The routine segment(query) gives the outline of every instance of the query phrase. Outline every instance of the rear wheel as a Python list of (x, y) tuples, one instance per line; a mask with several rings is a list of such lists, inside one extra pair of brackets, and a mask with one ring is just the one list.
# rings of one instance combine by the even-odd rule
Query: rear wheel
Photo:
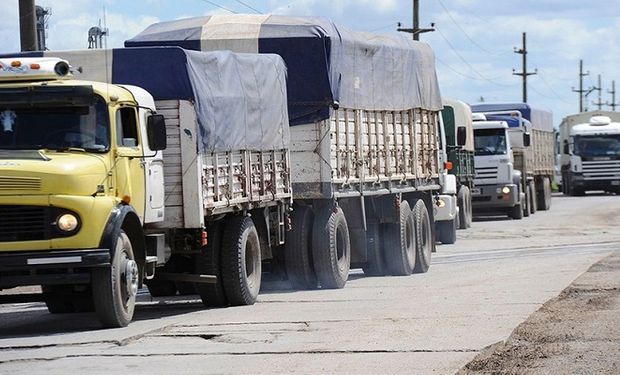
[(542, 190), (538, 196), (538, 208), (541, 210), (549, 210), (551, 206), (551, 184), (549, 178), (546, 177), (542, 179)]
[(407, 201), (401, 201), (399, 211), (399, 223), (394, 223), (384, 224), (384, 233), (383, 240), (387, 269), (390, 274), (397, 276), (405, 276), (411, 274), (416, 264), (416, 242), (415, 223), (413, 214)]
[(314, 269), (312, 255), (312, 235), (314, 216), (312, 209), (306, 206), (295, 206), (291, 216), (292, 228), (286, 235), (285, 252), (284, 256), (287, 275), (293, 289), (315, 289), (318, 284), (317, 278)]
[(466, 229), (471, 227), (472, 219), (472, 211), (471, 194), (469, 188), (466, 186), (462, 186), (459, 191), (458, 195), (459, 217), (459, 229)]
[(534, 181), (528, 182), (528, 186), (530, 191), (530, 199), (529, 203), (530, 209), (530, 213), (532, 214), (536, 213), (537, 209), (537, 197), (535, 185)]
[(343, 288), (348, 278), (351, 256), (349, 234), (347, 222), (344, 213), (340, 207), (324, 206), (316, 215), (313, 228), (312, 251), (314, 266), (318, 281), (322, 288), (333, 289)]
[(208, 245), (202, 248), (200, 254), (196, 255), (194, 267), (195, 273), (201, 275), (213, 275), (217, 278), (215, 283), (196, 283), (194, 286), (204, 305), (208, 307), (220, 307), (228, 305), (228, 301), (225, 294), (222, 281), (221, 262), (221, 242), (223, 227), (222, 220), (211, 223), (207, 228), (208, 238)]
[(224, 230), (221, 253), (223, 287), (229, 303), (234, 306), (255, 304), (260, 288), (262, 267), (261, 260), (260, 240), (257, 231), (251, 218), (246, 216), (236, 216), (229, 219)]
[(133, 317), (135, 306), (135, 302), (139, 281), (139, 273), (138, 266), (135, 260), (131, 243), (128, 236), (121, 230), (117, 239), (114, 254), (113, 252), (110, 267), (98, 268), (92, 269), (92, 288), (95, 310), (102, 324), (106, 327), (122, 327), (127, 326)]
[(523, 202), (522, 203), (522, 208), (523, 212), (522, 217), (529, 217), (530, 215), (530, 208), (529, 204), (530, 200), (530, 191), (529, 186), (527, 183), (525, 189), (525, 198)]
[(413, 215), (415, 219), (416, 254), (416, 259), (415, 266), (413, 273), (426, 273), (430, 267), (432, 253), (434, 245), (434, 241), (429, 212), (423, 200), (418, 200), (415, 205), (413, 211)]

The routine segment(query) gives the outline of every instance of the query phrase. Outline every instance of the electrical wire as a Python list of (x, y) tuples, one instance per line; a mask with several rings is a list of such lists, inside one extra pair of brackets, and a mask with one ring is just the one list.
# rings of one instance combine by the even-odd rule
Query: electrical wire
[(208, 0), (201, 0), (204, 2), (216, 7), (234, 14), (236, 14), (238, 13), (234, 11), (218, 4), (212, 1)]
[(238, 3), (244, 6), (249, 9), (250, 9), (258, 14), (264, 14), (261, 11), (251, 6), (243, 1), (239, 0), (234, 0)]
[(456, 20), (448, 9), (441, 0), (438, 0), (439, 3), (453, 23), (458, 27), (470, 42), (482, 51), (491, 55), (497, 56), (504, 55), (511, 52), (513, 51), (501, 52), (494, 52), (487, 49), (482, 46), (471, 37), (465, 30)]

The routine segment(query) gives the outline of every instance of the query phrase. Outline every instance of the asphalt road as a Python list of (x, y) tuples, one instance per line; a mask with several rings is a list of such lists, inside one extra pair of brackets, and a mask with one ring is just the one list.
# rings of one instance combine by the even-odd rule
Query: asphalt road
[(195, 297), (160, 300), (141, 295), (134, 322), (127, 329), (99, 330), (97, 321), (87, 314), (50, 315), (41, 303), (0, 306), (0, 373), (108, 373), (125, 371), (133, 374), (174, 373), (418, 373), (452, 374), (490, 345), (506, 339), (514, 329), (544, 303), (553, 298), (597, 261), (620, 249), (620, 230), (618, 226), (619, 196), (590, 195), (578, 198), (554, 197), (552, 209), (519, 221), (486, 217), (478, 218), (468, 231), (459, 231), (456, 245), (439, 246), (429, 273), (423, 275), (369, 278), (354, 269), (345, 289), (293, 292), (284, 285), (268, 284), (255, 306), (205, 310)]

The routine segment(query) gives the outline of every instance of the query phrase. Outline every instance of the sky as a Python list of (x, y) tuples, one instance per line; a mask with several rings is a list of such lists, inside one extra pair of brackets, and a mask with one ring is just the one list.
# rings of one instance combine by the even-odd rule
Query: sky
[[(430, 44), (436, 54), (436, 68), (442, 95), (474, 103), (483, 100), (489, 102), (522, 101), (522, 78), (511, 74), (522, 70), (522, 56), (513, 52), (522, 46), (522, 33), (527, 32), (528, 70), (538, 73), (528, 77), (528, 103), (553, 111), (556, 126), (565, 115), (579, 112), (579, 95), (571, 90), (579, 87), (579, 60), (583, 58), (585, 89), (598, 87), (598, 74), (602, 77), (601, 101), (611, 103), (612, 80), (616, 80), (616, 103), (620, 105), (620, 0), (420, 0), (420, 27), (428, 27), (434, 22), (436, 31), (422, 34), (420, 39)], [(36, 0), (37, 5), (51, 8), (47, 44), (49, 50), (81, 49), (88, 47), (87, 30), (100, 22), (108, 27), (109, 33), (106, 43), (109, 48), (122, 47), (124, 42), (155, 22), (210, 14), (253, 13), (324, 16), (350, 29), (382, 33), (396, 33), (397, 23), (410, 28), (412, 23), (412, 0), (154, 0)], [(18, 0), (2, 0), (0, 4), (0, 53), (19, 51)], [(585, 101), (589, 110), (597, 109), (599, 91), (593, 90)], [(611, 110), (605, 104), (602, 109)]]

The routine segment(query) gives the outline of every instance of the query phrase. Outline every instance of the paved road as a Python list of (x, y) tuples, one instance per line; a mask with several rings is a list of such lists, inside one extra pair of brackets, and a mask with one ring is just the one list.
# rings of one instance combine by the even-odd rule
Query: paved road
[(0, 373), (89, 373), (123, 371), (134, 373), (370, 373), (454, 373), (485, 347), (507, 338), (513, 329), (546, 301), (554, 297), (592, 264), (620, 248), (620, 230), (617, 225), (620, 197), (600, 195), (581, 198), (555, 197), (551, 211), (538, 213), (521, 221), (485, 217), (477, 219), (469, 231), (460, 231), (457, 245), (439, 246), (429, 273), (407, 277), (366, 278), (354, 270), (344, 290), (293, 292), (272, 284), (261, 295), (256, 306), (203, 310), (198, 300), (187, 298), (166, 302), (142, 296), (134, 321), (127, 329), (101, 330), (93, 318), (82, 314), (50, 316), (42, 304), (7, 305), (0, 308)]

